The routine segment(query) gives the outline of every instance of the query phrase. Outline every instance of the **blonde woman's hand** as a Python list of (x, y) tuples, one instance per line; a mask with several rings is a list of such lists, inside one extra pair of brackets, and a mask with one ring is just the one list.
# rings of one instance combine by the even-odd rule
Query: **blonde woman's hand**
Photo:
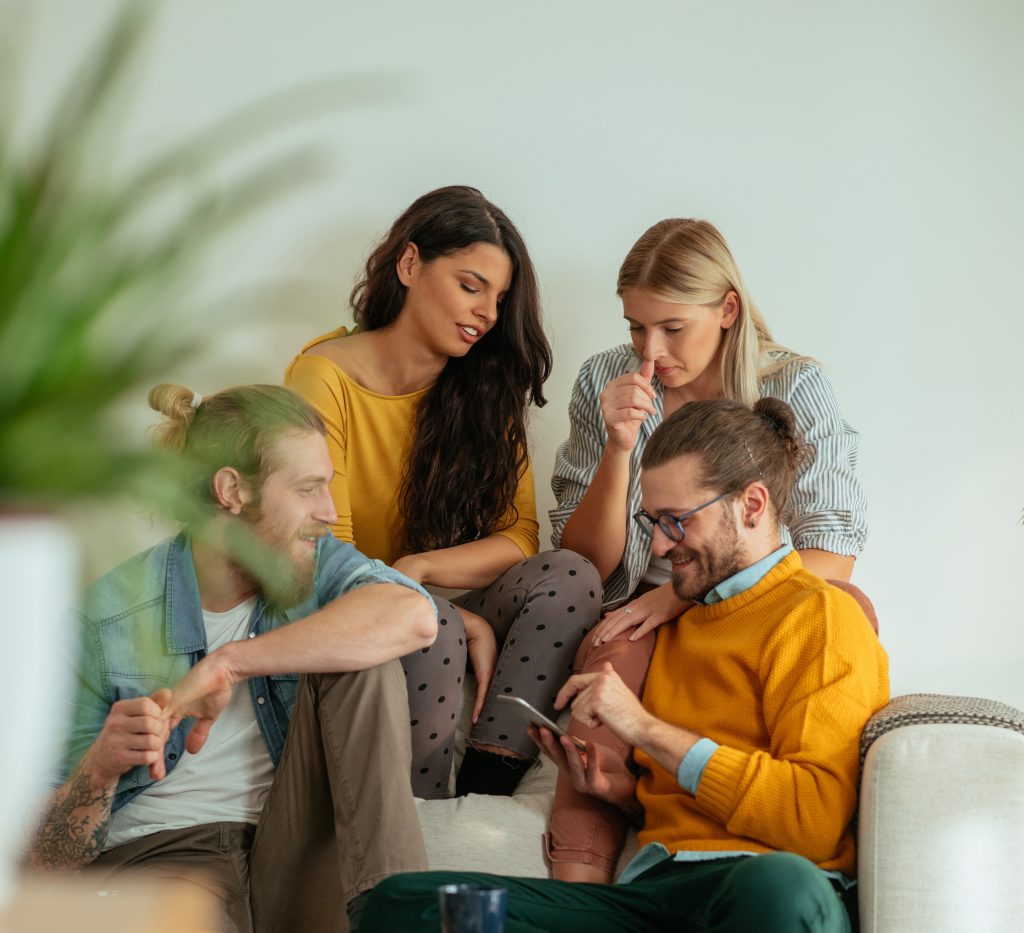
[(465, 609), (460, 608), (466, 632), (467, 650), (477, 684), (477, 689), (471, 722), (476, 723), (482, 710), (489, 686), (494, 674), (498, 654), (495, 634), (489, 623), (480, 616)]
[(693, 601), (681, 600), (672, 589), (670, 581), (647, 592), (628, 603), (607, 613), (595, 627), (592, 633), (593, 644), (597, 646), (612, 639), (621, 633), (631, 628), (636, 629), (628, 636), (631, 641), (637, 640), (664, 623), (676, 618), (693, 605)]
[(646, 419), (656, 413), (654, 404), (655, 392), (651, 385), (654, 369), (654, 362), (644, 360), (639, 372), (627, 373), (607, 383), (600, 396), (601, 409), (608, 437), (608, 445), (619, 452), (629, 453), (635, 445), (640, 426)]

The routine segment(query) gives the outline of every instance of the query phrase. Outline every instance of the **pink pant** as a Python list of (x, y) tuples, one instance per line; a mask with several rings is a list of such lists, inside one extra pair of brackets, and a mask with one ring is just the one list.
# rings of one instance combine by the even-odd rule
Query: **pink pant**
[[(572, 862), (592, 864), (613, 872), (623, 846), (627, 825), (626, 816), (615, 807), (587, 794), (576, 791), (566, 777), (559, 771), (548, 833), (545, 837), (547, 855), (552, 862)], [(578, 673), (599, 670), (605, 662), (611, 662), (615, 670), (630, 689), (641, 696), (656, 638), (656, 630), (633, 643), (627, 639), (632, 629), (595, 648), (591, 637), (585, 637), (575, 657), (573, 672)], [(608, 746), (624, 759), (631, 754), (632, 748), (603, 726), (591, 729), (572, 718), (568, 732), (583, 739)]]

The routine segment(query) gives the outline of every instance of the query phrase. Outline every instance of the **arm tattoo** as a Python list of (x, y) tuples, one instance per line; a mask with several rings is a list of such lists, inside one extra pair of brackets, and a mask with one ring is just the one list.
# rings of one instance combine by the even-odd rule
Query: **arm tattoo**
[(88, 771), (79, 765), (64, 786), (58, 789), (37, 833), (32, 851), (32, 860), (36, 867), (48, 871), (72, 871), (91, 862), (101, 853), (108, 834), (114, 792), (114, 788), (105, 788), (99, 791), (93, 789)]

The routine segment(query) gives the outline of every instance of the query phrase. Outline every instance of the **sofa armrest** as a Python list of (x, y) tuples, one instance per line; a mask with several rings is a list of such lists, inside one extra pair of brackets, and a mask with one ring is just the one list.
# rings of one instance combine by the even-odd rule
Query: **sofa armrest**
[(970, 930), (1006, 933), (1020, 930), (1024, 906), (1024, 713), (1007, 705), (975, 698), (921, 694), (898, 697), (871, 718), (862, 736), (862, 771), (858, 834), (859, 895), (862, 933), (941, 933)]

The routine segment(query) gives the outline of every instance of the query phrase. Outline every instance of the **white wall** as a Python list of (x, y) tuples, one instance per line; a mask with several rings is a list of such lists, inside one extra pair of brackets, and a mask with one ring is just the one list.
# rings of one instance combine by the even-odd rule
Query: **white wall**
[[(704, 216), (719, 224), (734, 249), (753, 295), (781, 341), (826, 362), (849, 419), (863, 434), (861, 472), (872, 508), (870, 541), (854, 577), (877, 602), (895, 693), (921, 691), (985, 695), (1024, 707), (1021, 635), (1024, 601), (1017, 574), (1024, 573), (1022, 367), (1024, 328), (1017, 270), (1024, 247), (1024, 129), (1022, 119), (1024, 8), (1017, 0), (728, 3), (681, 2), (356, 3), (316, 0), (277, 3), (177, 0), (160, 15), (122, 152), (147, 151), (264, 93), (308, 79), (366, 71), (389, 100), (311, 122), (289, 137), (324, 141), (331, 173), (220, 252), (205, 285), (211, 295), (277, 282), (273, 298), (252, 308), (247, 327), (213, 326), (209, 358), (173, 376), (208, 391), (233, 381), (277, 380), (298, 344), (346, 317), (345, 298), (369, 242), (418, 194), (444, 183), (476, 184), (519, 223), (538, 265), (556, 363), (548, 407), (534, 417), (538, 490), (545, 508), (554, 446), (566, 435), (568, 390), (583, 358), (626, 337), (613, 285), (624, 252), (649, 224), (666, 216)], [(25, 125), (37, 120), (54, 88), (113, 6), (109, 0), (36, 0), (27, 11), (33, 37), (26, 52)]]

